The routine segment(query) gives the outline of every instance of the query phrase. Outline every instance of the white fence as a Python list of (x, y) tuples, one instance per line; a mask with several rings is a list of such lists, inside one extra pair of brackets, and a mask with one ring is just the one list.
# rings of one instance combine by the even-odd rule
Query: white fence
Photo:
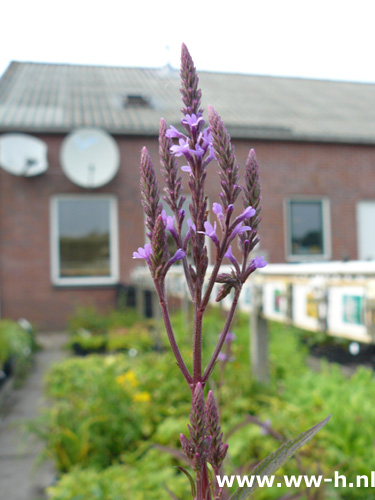
[[(252, 312), (255, 304), (261, 304), (260, 312), (264, 318), (291, 323), (308, 330), (325, 331), (331, 335), (366, 343), (375, 342), (375, 262), (352, 261), (354, 262), (337, 262), (298, 264), (271, 264), (255, 272), (244, 286), (239, 303), (240, 310)], [(181, 266), (176, 266), (168, 273), (166, 286), (169, 294), (185, 300), (189, 298)], [(132, 280), (134, 284), (144, 289), (153, 290), (153, 284), (148, 269), (139, 266), (133, 271)], [(230, 307), (232, 296), (228, 295), (220, 304), (225, 310)], [(210, 300), (213, 305), (218, 305), (215, 300), (217, 290), (220, 285), (216, 285)]]

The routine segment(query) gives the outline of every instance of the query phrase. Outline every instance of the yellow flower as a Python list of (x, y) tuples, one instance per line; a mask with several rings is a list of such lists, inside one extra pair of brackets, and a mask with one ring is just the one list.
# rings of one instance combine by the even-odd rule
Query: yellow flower
[(147, 402), (151, 401), (151, 397), (150, 393), (146, 392), (139, 392), (134, 395), (133, 400), (135, 402)]
[(137, 387), (139, 383), (137, 379), (136, 374), (131, 370), (128, 371), (116, 377), (116, 382), (120, 385), (125, 387), (129, 384), (132, 387)]

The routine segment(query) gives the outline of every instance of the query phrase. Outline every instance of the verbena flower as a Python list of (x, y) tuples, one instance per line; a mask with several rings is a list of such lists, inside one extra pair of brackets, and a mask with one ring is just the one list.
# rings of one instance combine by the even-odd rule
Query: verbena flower
[(247, 231), (251, 231), (251, 227), (249, 226), (243, 226), (241, 222), (235, 226), (231, 234), (230, 238), (231, 242), (236, 236), (241, 234)]
[(253, 266), (254, 265), (257, 268), (262, 268), (266, 266), (267, 265), (267, 261), (265, 260), (263, 256), (258, 256), (251, 261)]
[(192, 170), (190, 166), (188, 165), (184, 165), (186, 166), (182, 166), (181, 169), (181, 170), (190, 173), (188, 174), (192, 174)]
[(204, 224), (205, 231), (198, 231), (198, 233), (200, 233), (204, 234), (210, 238), (211, 238), (213, 242), (217, 245), (219, 245), (219, 241), (218, 237), (216, 233), (216, 222), (214, 222), (214, 226), (211, 226), (213, 225), (209, 222), (207, 220)]
[(230, 245), (228, 248), (228, 249), (224, 256), (231, 261), (231, 262), (235, 267), (239, 272), (239, 265), (237, 260), (233, 254), (232, 250), (232, 246)]
[(222, 229), (224, 230), (224, 223), (225, 219), (223, 211), (223, 207), (218, 203), (213, 203), (212, 211), (213, 209), (213, 211), (216, 215), (218, 219)]
[(144, 259), (149, 263), (151, 263), (152, 249), (150, 244), (145, 244), (145, 246), (144, 247), (140, 247), (138, 248), (138, 252), (133, 252), (133, 259)]
[(194, 131), (198, 128), (199, 124), (204, 124), (205, 122), (203, 116), (200, 114), (197, 115), (193, 113), (192, 115), (186, 114), (185, 116), (181, 121), (182, 124), (187, 128), (193, 131)]
[[(141, 157), (141, 189), (142, 203), (146, 216), (147, 236), (151, 242), (133, 253), (133, 258), (147, 260), (158, 295), (167, 335), (178, 366), (192, 393), (192, 401), (189, 427), (189, 438), (181, 434), (180, 439), (182, 449), (196, 474), (195, 482), (192, 493), (195, 500), (219, 500), (223, 495), (215, 480), (211, 481), (208, 472), (208, 462), (213, 467), (214, 475), (218, 474), (229, 445), (223, 443), (216, 404), (212, 391), (208, 393), (205, 403), (204, 388), (218, 360), (231, 361), (230, 344), (235, 336), (229, 331), (243, 285), (252, 272), (267, 264), (261, 256), (250, 260), (249, 254), (259, 240), (257, 230), (260, 220), (260, 195), (259, 172), (255, 154), (251, 149), (246, 163), (245, 184), (240, 186), (239, 169), (231, 139), (219, 115), (213, 107), (208, 108), (209, 126), (205, 127), (198, 77), (191, 56), (183, 44), (181, 59), (181, 94), (183, 103), (181, 124), (184, 129), (184, 134), (173, 126), (168, 127), (165, 120), (161, 119), (159, 131), (159, 151), (165, 187), (163, 199), (170, 207), (171, 215), (167, 215), (161, 204), (157, 179), (150, 156), (144, 147)], [(170, 320), (165, 280), (169, 268), (177, 261), (181, 261), (189, 293), (194, 307), (192, 369), (188, 369), (176, 340), (174, 330)], [(203, 317), (216, 284), (220, 284), (216, 298), (218, 302), (232, 292), (232, 299), (227, 318), (208, 363), (204, 366), (202, 357)], [(218, 220), (212, 224), (208, 219), (208, 204), (205, 189), (208, 166), (214, 159), (218, 163), (221, 190), (218, 202), (213, 202), (212, 211)], [(209, 261), (206, 236), (214, 242), (214, 263), (209, 278), (205, 279)], [(188, 174), (187, 184), (191, 195), (188, 208), (183, 206), (187, 198), (183, 194), (182, 176), (180, 169)], [(234, 215), (236, 201), (242, 190), (243, 210), (235, 219)], [(225, 257), (235, 266), (228, 272), (219, 272)], [(237, 236), (239, 247), (238, 258), (233, 255), (231, 243)], [(167, 231), (172, 235), (176, 250), (171, 252), (167, 239)], [(187, 234), (182, 234), (185, 211), (189, 213)], [(184, 165), (178, 168), (176, 158), (185, 157)], [(147, 396), (138, 393), (139, 400), (148, 400)], [(222, 229), (217, 235), (217, 221)], [(226, 352), (220, 352), (226, 343)]]
[(170, 151), (177, 157), (179, 157), (185, 155), (183, 156), (191, 158), (190, 147), (187, 138), (183, 137), (179, 139), (179, 143), (180, 144), (171, 146)]
[(181, 138), (187, 140), (186, 136), (180, 132), (179, 133), (178, 129), (171, 125), (167, 131), (166, 130), (165, 135), (169, 138)]
[(175, 217), (173, 216), (169, 216), (167, 215), (165, 210), (162, 210), (162, 213), (161, 213), (165, 227), (165, 229), (169, 231), (173, 236), (177, 236), (177, 232), (175, 226)]
[(169, 260), (168, 264), (171, 265), (177, 261), (182, 259), (185, 257), (185, 253), (182, 249), (178, 249), (175, 253), (173, 257)]

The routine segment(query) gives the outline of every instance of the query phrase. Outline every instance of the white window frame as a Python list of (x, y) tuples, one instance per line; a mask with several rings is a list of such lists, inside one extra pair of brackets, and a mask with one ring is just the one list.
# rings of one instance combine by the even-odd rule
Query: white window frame
[[(119, 246), (118, 223), (118, 204), (115, 196), (107, 194), (60, 194), (51, 197), (50, 204), (50, 244), (51, 266), (51, 280), (53, 285), (62, 286), (80, 286), (84, 285), (91, 286), (115, 284), (119, 282)], [(59, 201), (69, 200), (84, 199), (90, 200), (101, 199), (105, 199), (109, 200), (110, 212), (110, 276), (68, 277), (61, 277), (59, 273), (60, 269), (59, 235), (58, 224), (58, 205)]]
[[(329, 198), (322, 196), (310, 196), (296, 195), (288, 197), (284, 201), (284, 227), (285, 249), (286, 260), (290, 262), (296, 262), (319, 261), (330, 260), (332, 255), (331, 246), (331, 234), (330, 211), (330, 202)], [(291, 249), (291, 238), (290, 215), (290, 202), (320, 202), (322, 206), (323, 228), (323, 247), (324, 251), (323, 254), (297, 255), (293, 255)]]
[(357, 201), (356, 206), (356, 216), (357, 238), (357, 258), (360, 260), (375, 260), (375, 255), (372, 251), (369, 255), (366, 251), (363, 244), (363, 235), (366, 233), (373, 243), (373, 230), (370, 234), (368, 225), (364, 224), (363, 215), (363, 208), (371, 206), (369, 207), (375, 206), (375, 199), (362, 199)]

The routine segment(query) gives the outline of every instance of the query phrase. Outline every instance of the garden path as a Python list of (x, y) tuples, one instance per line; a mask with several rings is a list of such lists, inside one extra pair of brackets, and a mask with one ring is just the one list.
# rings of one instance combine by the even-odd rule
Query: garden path
[(21, 387), (17, 389), (3, 388), (1, 392), (5, 390), (0, 401), (0, 500), (42, 500), (44, 489), (53, 483), (55, 476), (54, 468), (51, 463), (45, 463), (37, 467), (35, 461), (43, 446), (22, 431), (22, 424), (28, 420), (38, 415), (41, 408), (47, 404), (43, 396), (43, 377), (51, 364), (62, 359), (65, 355), (63, 347), (67, 339), (66, 335), (62, 333), (44, 333), (37, 335), (37, 340), (42, 349), (36, 353), (34, 363), (27, 378)]

